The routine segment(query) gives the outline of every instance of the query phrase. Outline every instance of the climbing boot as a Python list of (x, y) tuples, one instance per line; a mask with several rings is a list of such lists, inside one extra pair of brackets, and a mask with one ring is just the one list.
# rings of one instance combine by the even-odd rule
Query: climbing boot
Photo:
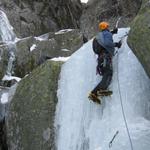
[(100, 96), (109, 96), (113, 94), (113, 92), (109, 90), (103, 90), (101, 89), (97, 91), (97, 95)]
[(88, 97), (88, 98), (94, 102), (97, 102), (95, 103), (101, 104), (101, 100), (97, 97), (97, 95), (91, 92)]

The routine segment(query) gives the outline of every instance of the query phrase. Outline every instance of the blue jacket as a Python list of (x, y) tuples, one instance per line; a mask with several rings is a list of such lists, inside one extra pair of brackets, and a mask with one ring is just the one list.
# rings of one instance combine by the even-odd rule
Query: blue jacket
[(108, 30), (104, 30), (100, 32), (99, 32), (96, 37), (97, 40), (100, 45), (105, 48), (107, 52), (113, 56), (114, 54), (115, 49), (114, 46), (115, 48), (115, 43), (113, 43), (112, 33)]

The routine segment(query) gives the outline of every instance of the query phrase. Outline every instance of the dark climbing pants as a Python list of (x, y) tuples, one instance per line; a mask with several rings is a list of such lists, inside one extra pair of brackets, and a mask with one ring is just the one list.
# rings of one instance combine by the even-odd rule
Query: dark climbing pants
[(93, 89), (92, 93), (97, 94), (97, 91), (103, 89), (101, 90), (106, 90), (110, 84), (112, 79), (113, 70), (112, 69), (112, 62), (111, 57), (108, 56), (107, 58), (104, 58), (104, 64), (102, 68), (101, 67), (102, 71), (102, 79), (98, 85)]

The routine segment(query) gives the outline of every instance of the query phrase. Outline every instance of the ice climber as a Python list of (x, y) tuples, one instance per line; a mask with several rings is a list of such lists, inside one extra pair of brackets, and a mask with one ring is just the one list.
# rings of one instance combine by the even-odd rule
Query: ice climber
[(121, 41), (117, 42), (119, 43), (114, 43), (113, 40), (112, 35), (117, 33), (118, 31), (118, 29), (116, 27), (114, 30), (110, 31), (109, 28), (109, 24), (106, 22), (102, 22), (100, 23), (99, 24), (99, 29), (100, 31), (93, 40), (93, 51), (98, 55), (97, 62), (97, 73), (102, 76), (102, 79), (98, 85), (93, 89), (89, 95), (89, 98), (94, 101), (96, 101), (99, 103), (100, 103), (100, 99), (98, 99), (98, 96), (101, 95), (106, 95), (111, 93), (112, 92), (107, 89), (110, 84), (112, 77), (113, 72), (112, 65), (112, 58), (114, 55), (115, 47), (121, 48)]

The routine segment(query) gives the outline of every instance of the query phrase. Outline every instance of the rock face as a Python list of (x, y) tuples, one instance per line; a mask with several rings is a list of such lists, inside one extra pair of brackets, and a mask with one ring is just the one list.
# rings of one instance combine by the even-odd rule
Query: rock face
[[(55, 33), (53, 32), (48, 33), (39, 37), (34, 37), (32, 36), (22, 39), (16, 43), (16, 58), (14, 66), (14, 73), (13, 75), (20, 77), (24, 77), (25, 75), (29, 73), (35, 68), (46, 60), (55, 57), (65, 57), (69, 56), (79, 48), (81, 47), (83, 43), (82, 39), (82, 35), (78, 29), (70, 29), (68, 30), (62, 30)], [(1, 60), (0, 63), (0, 78), (2, 78), (6, 72), (7, 67), (8, 63), (9, 53), (9, 49), (8, 44), (2, 44), (0, 47)]]
[(32, 37), (26, 38), (22, 40), (17, 43), (17, 51), (16, 56), (17, 56), (16, 60), (15, 71), (15, 75), (21, 77), (22, 77), (30, 72), (35, 68), (46, 60), (54, 57), (65, 57), (69, 56), (74, 52), (80, 47), (81, 47), (83, 43), (82, 40), (82, 35), (79, 31), (79, 30), (74, 29), (76, 30), (66, 30), (60, 31), (56, 33), (49, 33), (43, 36), (47, 36), (47, 39), (42, 39), (42, 36), (37, 38)]
[(119, 24), (120, 26), (121, 27), (126, 26), (135, 16), (139, 9), (141, 5), (141, 0), (131, 0), (133, 1), (125, 0), (100, 0), (88, 0), (90, 1), (86, 5), (80, 20), (80, 27), (82, 31), (83, 32), (89, 37), (91, 38), (98, 30), (98, 23), (102, 21), (107, 21), (111, 24), (110, 28), (114, 28), (116, 22), (119, 17), (122, 17), (122, 19)]
[(4, 11), (7, 15), (9, 19), (12, 26), (14, 27), (15, 33), (17, 33), (17, 36), (24, 37), (26, 37), (32, 35), (39, 35), (52, 31), (54, 31), (65, 28), (77, 28), (79, 25), (79, 19), (82, 12), (82, 6), (79, 0), (73, 0), (75, 1), (69, 0), (63, 0), (65, 1), (59, 0), (50, 0), (52, 1), (44, 0), (28, 0), (30, 1), (22, 0), (16, 0), (12, 1), (8, 0), (1, 0), (0, 2), (0, 6)]
[(36, 69), (28, 76), (21, 80), (12, 99), (10, 104), (9, 113), (6, 121), (7, 137), (7, 141), (9, 150), (55, 150), (54, 133), (54, 125), (53, 127), (55, 113), (55, 109), (57, 101), (57, 83), (59, 79), (59, 75), (62, 62), (49, 61)]
[(138, 14), (132, 23), (131, 29), (129, 34), (128, 41), (129, 46), (131, 47), (135, 54), (138, 58), (143, 66), (144, 66), (145, 70), (149, 76), (150, 77), (150, 58), (150, 24), (150, 1), (148, 0), (143, 0), (142, 6)]

